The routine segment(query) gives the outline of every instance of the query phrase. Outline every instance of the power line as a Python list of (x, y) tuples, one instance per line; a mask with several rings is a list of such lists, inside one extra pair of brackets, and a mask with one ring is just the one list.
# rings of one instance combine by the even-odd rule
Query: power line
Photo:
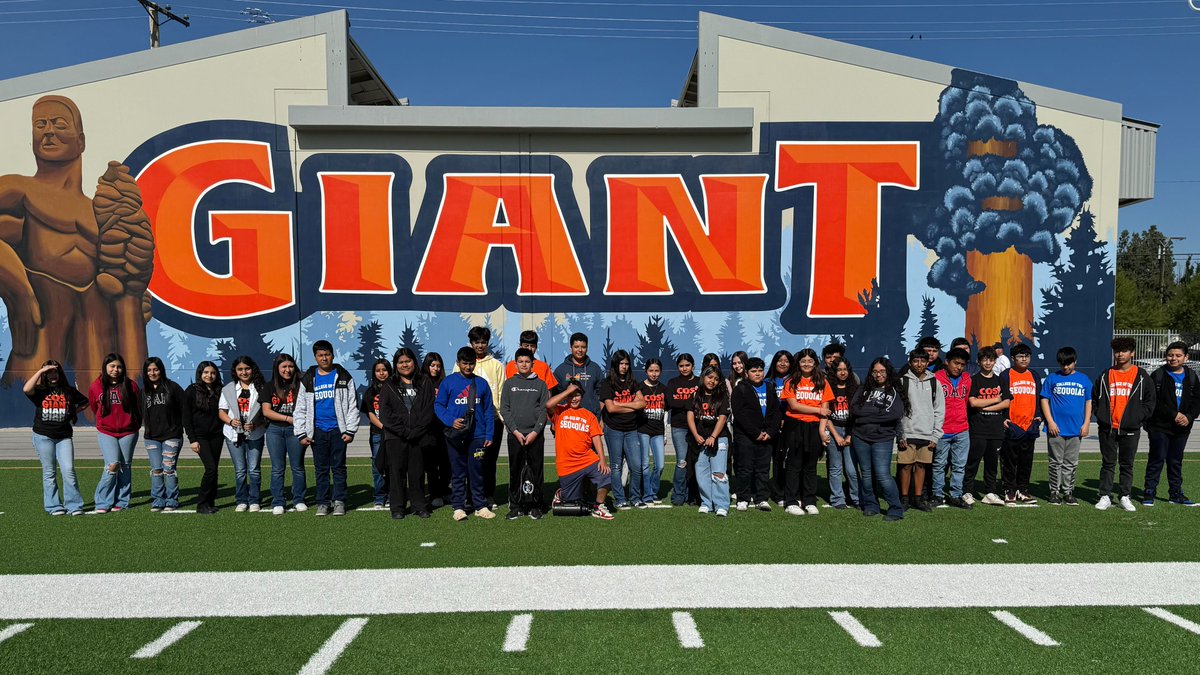
[(127, 5), (116, 6), (94, 7), (75, 9), (48, 9), (26, 10), (0, 11), (0, 15), (37, 14), (64, 13), (71, 13), (128, 9)]
[[(488, 4), (514, 4), (570, 6), (575, 7), (606, 6), (660, 8), (701, 8), (705, 7), (718, 8), (791, 9), (894, 8), (902, 9), (917, 8), (937, 8), (978, 7), (978, 4), (957, 2), (943, 3), (854, 3), (824, 4), (772, 4), (716, 3), (704, 2), (684, 3), (617, 2), (611, 1), (589, 2), (567, 2), (563, 0), (445, 0), (449, 2)], [(1177, 4), (1179, 0), (1079, 0), (1075, 1), (1063, 0), (1044, 2), (987, 2), (985, 7), (1042, 6), (1144, 5), (1149, 4)]]
[(118, 20), (139, 19), (140, 17), (136, 15), (129, 15), (126, 16), (86, 17), (71, 18), (30, 20), (9, 20), (0, 21), (0, 25), (16, 25), (39, 24), (62, 23), (82, 23), (94, 21), (107, 21)]

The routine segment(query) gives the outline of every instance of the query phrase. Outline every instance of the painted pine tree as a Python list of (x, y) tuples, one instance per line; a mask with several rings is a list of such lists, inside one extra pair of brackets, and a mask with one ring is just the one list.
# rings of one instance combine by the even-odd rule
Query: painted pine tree
[(1072, 346), (1079, 352), (1081, 365), (1106, 362), (1108, 355), (1106, 351), (1107, 336), (1097, 335), (1092, 327), (1095, 315), (1112, 317), (1113, 288), (1114, 282), (1107, 243), (1096, 236), (1094, 215), (1085, 209), (1080, 215), (1078, 224), (1065, 243), (1069, 253), (1065, 262), (1055, 264), (1052, 268), (1053, 283), (1042, 291), (1041, 305), (1042, 315), (1034, 329), (1037, 345), (1035, 355), (1048, 365), (1052, 364), (1057, 350), (1064, 346)]
[(717, 335), (717, 346), (716, 353), (721, 354), (722, 368), (728, 371), (730, 358), (733, 353), (747, 348), (747, 339), (744, 332), (740, 312), (729, 312), (719, 329)]
[(637, 359), (643, 366), (649, 358), (657, 358), (664, 364), (664, 368), (673, 368), (678, 351), (670, 337), (670, 323), (664, 317), (656, 315), (649, 318), (646, 323), (644, 333), (638, 333), (638, 345), (636, 349)]
[(407, 348), (413, 351), (417, 356), (419, 361), (424, 355), (424, 345), (417, 335), (417, 330), (410, 323), (406, 321), (405, 326), (399, 337), (399, 348)]
[(369, 371), (376, 359), (387, 357), (383, 343), (383, 328), (380, 322), (372, 320), (358, 326), (359, 347), (353, 354), (353, 358), (359, 369), (363, 371)]
[(934, 308), (934, 299), (928, 295), (922, 296), (922, 307), (920, 328), (919, 333), (915, 338), (915, 342), (924, 337), (938, 337), (940, 332), (938, 321)]
[(690, 312), (683, 316), (679, 324), (678, 329), (674, 334), (673, 338), (681, 353), (690, 353), (694, 359), (699, 359), (703, 353), (699, 340), (702, 328)]

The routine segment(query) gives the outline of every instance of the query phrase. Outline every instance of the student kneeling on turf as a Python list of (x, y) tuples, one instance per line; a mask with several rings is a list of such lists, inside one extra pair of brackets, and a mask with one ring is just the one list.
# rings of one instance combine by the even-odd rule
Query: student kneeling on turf
[(612, 520), (613, 516), (604, 503), (611, 485), (610, 468), (605, 459), (601, 439), (603, 432), (599, 421), (592, 412), (581, 407), (583, 392), (572, 382), (563, 392), (548, 400), (546, 404), (547, 409), (553, 416), (553, 426), (555, 437), (555, 459), (560, 485), (554, 504), (577, 502), (581, 500), (584, 479), (592, 481), (597, 489), (597, 502), (592, 510), (592, 516), (604, 520)]

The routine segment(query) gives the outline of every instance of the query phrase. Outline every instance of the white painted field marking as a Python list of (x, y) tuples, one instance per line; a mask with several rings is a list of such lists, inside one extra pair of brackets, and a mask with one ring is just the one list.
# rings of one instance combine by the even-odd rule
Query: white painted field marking
[(436, 542), (425, 542), (420, 544), (421, 547), (426, 548), (431, 548), (436, 546)]
[(159, 638), (145, 645), (130, 657), (134, 659), (148, 659), (153, 658), (203, 624), (201, 621), (183, 621), (170, 628)]
[(672, 613), (672, 619), (677, 636), (681, 647), (688, 649), (698, 649), (704, 647), (704, 643), (692, 615), (688, 612), (677, 611)]
[(0, 643), (1, 643), (19, 634), (32, 627), (35, 624), (29, 623), (17, 623), (6, 627), (2, 630), (0, 630)]
[(299, 671), (299, 675), (324, 675), (361, 631), (368, 621), (368, 618), (352, 618), (345, 621), (311, 658), (305, 666)]
[(851, 614), (845, 611), (832, 611), (828, 613), (860, 646), (871, 648), (882, 647), (882, 643), (876, 636)]
[(1046, 647), (1059, 646), (1059, 643), (1042, 631), (1024, 622), (1008, 611), (999, 610), (991, 612), (992, 616), (1017, 632), (1037, 645)]
[(196, 514), (196, 510), (178, 509), (170, 511), (163, 511), (160, 513), (167, 514)]
[(524, 652), (529, 638), (533, 618), (533, 614), (519, 614), (513, 616), (507, 629), (505, 641), (502, 650), (509, 653), (514, 652)]
[(1008, 544), (1008, 541), (1005, 539), (993, 539), (992, 542), (996, 544)]
[(1159, 607), (1143, 607), (1144, 611), (1156, 617), (1171, 623), (1195, 634), (1200, 635), (1200, 624), (1189, 620)]
[[(810, 608), (847, 610), (873, 608), (1118, 607), (1200, 605), (1200, 562), (1166, 563), (983, 564), (890, 565), (886, 564), (793, 564), (459, 567), (291, 571), (188, 572), (189, 591), (164, 604), (151, 594), (128, 594), (124, 589), (148, 587), (160, 581), (160, 573), (16, 574), (0, 576), (0, 621), (63, 619), (169, 618), (338, 615), (343, 616), (475, 612), (522, 612), (618, 609), (649, 610)], [(593, 581), (615, 571), (637, 581), (615, 595)], [(939, 584), (910, 584), (913, 574), (939, 579)], [(555, 591), (562, 588), (575, 589), (569, 595)]]

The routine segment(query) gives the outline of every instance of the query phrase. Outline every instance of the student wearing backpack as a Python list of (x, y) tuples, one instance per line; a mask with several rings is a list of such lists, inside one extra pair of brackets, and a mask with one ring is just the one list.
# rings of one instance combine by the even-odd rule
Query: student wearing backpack
[(1112, 505), (1111, 494), (1115, 469), (1119, 464), (1120, 478), (1119, 487), (1120, 505), (1123, 510), (1131, 512), (1137, 510), (1131, 499), (1134, 460), (1140, 438), (1141, 428), (1153, 415), (1157, 399), (1157, 392), (1146, 371), (1132, 363), (1137, 341), (1126, 336), (1111, 340), (1114, 364), (1100, 375), (1093, 387), (1093, 406), (1098, 426), (1102, 460), (1099, 485), (1099, 499), (1096, 505), (1097, 510), (1105, 510)]
[(1164, 353), (1165, 365), (1155, 370), (1151, 377), (1157, 400), (1153, 413), (1145, 425), (1149, 438), (1149, 455), (1146, 468), (1142, 504), (1153, 507), (1157, 490), (1164, 463), (1167, 470), (1170, 503), (1187, 506), (1196, 506), (1182, 491), (1182, 466), (1184, 449), (1193, 424), (1200, 413), (1200, 381), (1194, 371), (1186, 367), (1188, 345), (1178, 340), (1168, 345)]
[[(921, 511), (929, 512), (932, 508), (923, 495), (926, 474), (933, 459), (933, 448), (942, 436), (945, 416), (945, 405), (942, 388), (935, 375), (926, 371), (930, 359), (925, 349), (916, 349), (910, 352), (908, 359), (908, 369), (902, 379), (909, 404), (909, 414), (901, 419), (898, 457), (897, 462), (900, 467), (900, 494), (901, 506), (906, 509), (911, 505)], [(910, 489), (914, 494), (910, 500)]]
[(457, 352), (455, 372), (447, 376), (440, 385), (434, 406), (436, 416), (445, 427), (446, 446), (451, 460), (451, 482), (455, 521), (464, 521), (468, 516), (466, 509), (468, 482), (469, 477), (471, 503), (476, 516), (488, 520), (495, 517), (484, 489), (483, 467), (487, 448), (492, 444), (495, 416), (492, 391), (485, 379), (475, 374), (476, 350), (464, 346)]
[(732, 396), (733, 438), (739, 471), (734, 477), (735, 491), (739, 499), (736, 506), (738, 511), (747, 511), (752, 504), (765, 511), (771, 510), (768, 500), (770, 496), (769, 476), (775, 437), (779, 434), (781, 413), (777, 394), (773, 383), (765, 380), (765, 364), (761, 358), (753, 357), (747, 359), (746, 377), (734, 385)]
[(544, 505), (542, 486), (544, 478), (544, 436), (547, 419), (546, 403), (549, 395), (546, 382), (533, 372), (534, 356), (532, 350), (522, 347), (515, 352), (516, 372), (504, 382), (501, 394), (501, 416), (507, 431), (507, 443), (509, 459), (509, 509), (506, 520), (514, 520), (524, 514), (536, 521), (542, 517)]
[(1022, 504), (1037, 504), (1037, 499), (1032, 496), (1029, 489), (1035, 443), (1040, 435), (1041, 420), (1039, 410), (1040, 381), (1038, 375), (1029, 369), (1031, 350), (1027, 344), (1016, 344), (1010, 351), (1012, 359), (1011, 367), (1002, 374), (1012, 397), (1005, 425), (1005, 439), (1002, 447), (1003, 475), (1005, 487), (1005, 503), (1009, 505)]
[(1049, 503), (1077, 506), (1079, 501), (1073, 496), (1081, 439), (1088, 435), (1092, 413), (1092, 380), (1076, 370), (1076, 349), (1068, 346), (1059, 349), (1056, 355), (1060, 370), (1047, 376), (1042, 386), (1041, 397), (1041, 408), (1046, 423), (1048, 438), (1048, 473), (1050, 492)]

